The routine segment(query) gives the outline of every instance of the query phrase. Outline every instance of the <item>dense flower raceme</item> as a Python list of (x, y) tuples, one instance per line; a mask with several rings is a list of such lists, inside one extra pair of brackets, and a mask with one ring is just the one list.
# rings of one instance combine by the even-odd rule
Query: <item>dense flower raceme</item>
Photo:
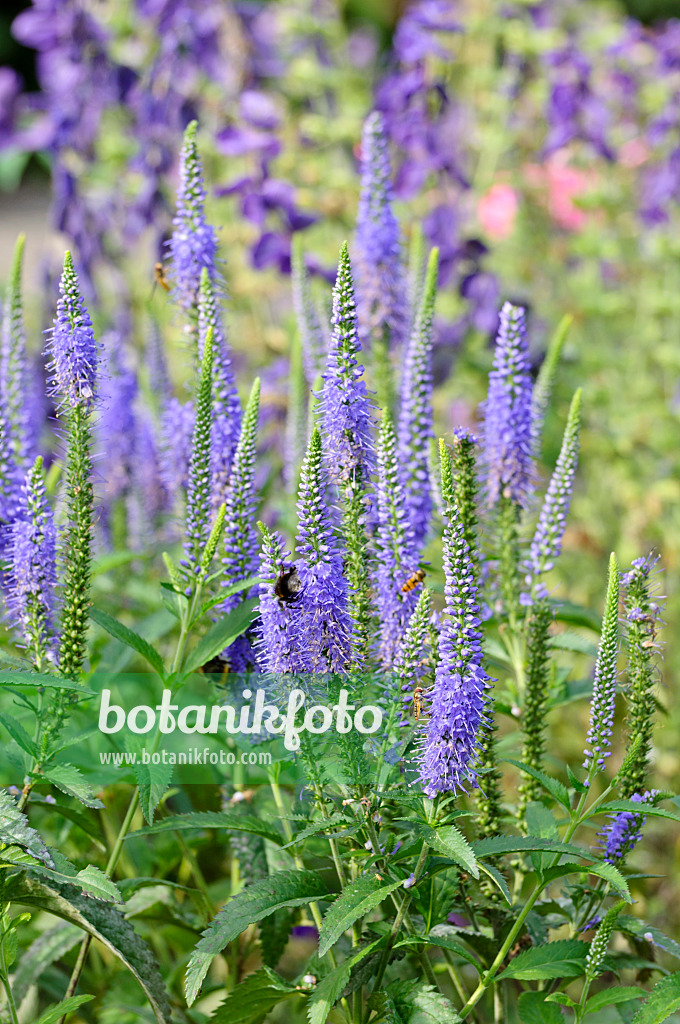
[(86, 412), (91, 412), (94, 406), (97, 384), (97, 345), (91, 320), (79, 287), (71, 256), (67, 251), (59, 287), (60, 295), (57, 305), (57, 311), (47, 350), (49, 358), (49, 394), (57, 398), (61, 406), (73, 408), (80, 406)]
[(180, 563), (188, 579), (186, 594), (191, 597), (194, 579), (201, 571), (203, 554), (210, 531), (211, 465), (212, 445), (213, 347), (213, 332), (209, 327), (204, 341), (201, 359), (201, 371), (196, 400), (196, 416), (193, 430), (187, 489), (185, 539), (184, 544), (185, 556)]
[(36, 408), (27, 361), (26, 345), (21, 288), (22, 267), (25, 236), (21, 234), (17, 241), (2, 309), (2, 323), (0, 329), (0, 397), (5, 407), (13, 454), (18, 465), (25, 467), (30, 461), (35, 420), (40, 421), (40, 410)]
[(300, 617), (298, 613), (299, 594), (293, 593), (286, 600), (276, 592), (279, 580), (284, 576), (295, 572), (295, 565), (291, 561), (280, 534), (260, 524), (263, 537), (260, 559), (259, 614), (257, 629), (259, 639), (257, 644), (261, 668), (265, 671), (279, 673), (305, 669), (305, 652), (298, 629)]
[(343, 552), (335, 536), (334, 525), (326, 500), (327, 479), (320, 432), (314, 429), (302, 468), (298, 502), (298, 530), (295, 547), (296, 555), (304, 560), (296, 564), (301, 586), (299, 601), (300, 631), (305, 648), (304, 659), (305, 667), (310, 671), (341, 671), (360, 656), (354, 649), (354, 625), (348, 609), (347, 581), (343, 573)]
[(504, 497), (519, 506), (525, 506), (531, 491), (533, 480), (532, 439), (532, 388), (525, 311), (506, 302), (500, 313), (500, 323), (484, 414), (484, 445), (487, 468), (487, 498), (492, 506)]
[(192, 121), (186, 130), (180, 160), (180, 183), (177, 196), (177, 206), (173, 224), (173, 231), (169, 245), (172, 261), (172, 271), (174, 282), (173, 296), (185, 312), (195, 311), (202, 272), (205, 268), (214, 286), (217, 266), (217, 239), (214, 229), (205, 220), (205, 201), (206, 197), (201, 160), (197, 150), (196, 139), (197, 123)]
[(486, 693), (490, 686), (489, 678), (483, 666), (480, 625), (480, 612), (468, 548), (455, 504), (449, 507), (443, 542), (446, 606), (439, 642), (439, 659), (436, 670), (434, 687), (428, 699), (429, 721), (417, 758), (420, 778), (426, 795), (433, 797), (442, 792), (457, 792), (476, 782), (475, 766), (479, 750), (479, 733), (485, 717)]
[(341, 487), (351, 483), (358, 472), (365, 480), (369, 477), (374, 464), (374, 447), (371, 435), (371, 406), (363, 375), (364, 369), (357, 359), (361, 349), (357, 328), (357, 317), (353, 281), (348, 249), (345, 242), (341, 250), (336, 282), (333, 292), (332, 333), (320, 404), (324, 435), (324, 447), (329, 474)]
[(617, 673), (619, 598), (619, 573), (616, 558), (612, 555), (610, 561), (608, 585), (602, 627), (595, 672), (591, 705), (590, 720), (584, 766), (591, 775), (600, 770), (604, 770), (606, 760), (611, 754), (611, 742), (613, 734)]
[(393, 210), (393, 201), (390, 160), (382, 115), (376, 111), (369, 115), (364, 126), (362, 141), (361, 193), (357, 218), (355, 269), (357, 280), (357, 303), (359, 330), (363, 344), (367, 344), (372, 337), (386, 338), (392, 346), (398, 346), (404, 339), (408, 324), (407, 292), (399, 225)]
[[(632, 811), (624, 811), (610, 817), (610, 822), (602, 832), (600, 839), (604, 853), (604, 860), (611, 864), (616, 864), (622, 861), (641, 839), (646, 818), (644, 814), (637, 814)], [(634, 803), (638, 804), (652, 803), (657, 795), (657, 791), (651, 790), (642, 794), (636, 793), (631, 795), (630, 800)]]
[(105, 501), (109, 504), (126, 495), (131, 490), (136, 454), (137, 426), (136, 403), (138, 396), (138, 384), (136, 372), (126, 365), (118, 354), (123, 345), (120, 336), (117, 332), (102, 337), (102, 345), (108, 356), (106, 368), (101, 386), (101, 408), (97, 426), (98, 446), (102, 453), (103, 463), (100, 473), (102, 480), (100, 490)]
[(56, 641), (54, 634), (55, 594), (57, 581), (56, 566), (56, 530), (52, 509), (46, 497), (42, 459), (38, 458), (29, 471), (22, 488), (22, 496), (17, 516), (7, 530), (7, 552), (9, 567), (5, 588), (6, 601), (10, 614), (39, 669), (44, 659), (55, 659)]
[(581, 394), (580, 389), (573, 397), (558, 460), (546, 493), (532, 541), (526, 567), (525, 581), (530, 591), (522, 597), (524, 603), (547, 596), (547, 590), (539, 578), (551, 569), (560, 553), (569, 509), (579, 454), (580, 416)]

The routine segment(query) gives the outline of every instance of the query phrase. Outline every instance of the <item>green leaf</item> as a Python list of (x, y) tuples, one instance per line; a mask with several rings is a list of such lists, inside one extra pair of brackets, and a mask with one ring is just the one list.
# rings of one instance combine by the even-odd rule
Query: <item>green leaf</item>
[(319, 983), (310, 997), (307, 1010), (308, 1024), (325, 1024), (333, 1006), (340, 997), (350, 978), (352, 969), (378, 948), (385, 940), (381, 937), (361, 949), (351, 957), (335, 968)]
[(102, 871), (94, 865), (88, 864), (85, 868), (79, 871), (75, 877), (74, 884), (77, 883), (87, 895), (110, 903), (119, 904), (123, 902), (120, 892), (114, 882)]
[(294, 986), (268, 967), (264, 967), (251, 974), (231, 991), (225, 1002), (221, 1004), (210, 1018), (210, 1024), (250, 1024), (261, 1019), (280, 1003), (301, 993)]
[(287, 849), (298, 844), (304, 840), (320, 833), (325, 832), (330, 828), (348, 821), (342, 814), (336, 813), (327, 818), (313, 822), (307, 827), (295, 834), (292, 840), (284, 845), (281, 849)]
[(609, 882), (622, 898), (629, 903), (633, 902), (626, 880), (616, 867), (606, 862), (600, 862), (587, 865), (572, 863), (560, 864), (546, 871), (543, 876), (546, 882), (574, 873), (584, 873), (593, 874)]
[(223, 602), (225, 597), (248, 590), (260, 583), (260, 576), (252, 576), (224, 588), (220, 588), (220, 593), (206, 601), (202, 606), (197, 617), (197, 619), (217, 605)]
[(367, 874), (349, 883), (336, 898), (324, 917), (319, 936), (319, 956), (323, 957), (345, 931), (357, 920), (379, 905), (389, 894), (402, 885), (401, 879), (383, 885), (374, 874)]
[(475, 856), (469, 844), (458, 828), (454, 824), (445, 825), (435, 829), (426, 823), (416, 822), (413, 827), (429, 846), (453, 860), (476, 878), (480, 875)]
[(192, 954), (187, 971), (185, 983), (188, 1005), (194, 1003), (213, 958), (220, 952), (250, 924), (257, 922), (283, 907), (302, 906), (328, 897), (325, 884), (315, 871), (282, 871), (252, 884), (232, 898), (227, 903), (218, 913), (203, 934)]
[(644, 940), (647, 935), (651, 936), (652, 943), (680, 960), (680, 944), (653, 926), (649, 925), (645, 922), (628, 915), (621, 915), (617, 918), (616, 925), (617, 930)]
[(42, 1014), (33, 1024), (56, 1024), (64, 1016), (72, 1012), (85, 1003), (90, 1001), (95, 998), (93, 995), (80, 995), (70, 997), (53, 1006)]
[(575, 791), (579, 793), (582, 793), (586, 791), (588, 787), (576, 776), (570, 765), (567, 765), (567, 772), (570, 784)]
[(535, 837), (513, 836), (498, 836), (478, 841), (472, 844), (477, 857), (482, 858), (507, 853), (518, 853), (536, 851), (544, 851), (579, 856), (589, 860), (596, 860), (595, 855), (591, 852), (568, 843)]
[(82, 932), (77, 926), (62, 922), (44, 932), (25, 950), (14, 974), (11, 979), (11, 987), (17, 1005), (22, 1002), (29, 989), (39, 978), (45, 969), (68, 953), (82, 938)]
[(599, 806), (592, 813), (587, 815), (588, 818), (596, 814), (607, 813), (631, 812), (640, 815), (664, 818), (680, 823), (680, 814), (678, 814), (650, 804), (639, 803), (629, 800), (615, 800)]
[(680, 1008), (680, 972), (677, 972), (660, 980), (651, 991), (643, 1004), (638, 1009), (631, 1024), (661, 1024), (676, 1010)]
[(388, 988), (388, 994), (396, 1012), (399, 1016), (397, 1020), (406, 1024), (460, 1024), (461, 1019), (448, 999), (430, 985), (406, 983), (398, 983)]
[(395, 944), (395, 948), (406, 946), (416, 946), (424, 943), (438, 948), (445, 949), (453, 953), (475, 968), (481, 974), (480, 963), (454, 933), (450, 933), (448, 925), (441, 924), (436, 926), (426, 935), (413, 935), (401, 940)]
[(548, 642), (548, 647), (556, 649), (585, 654), (594, 657), (597, 655), (597, 646), (590, 641), (571, 631), (568, 631), (551, 637)]
[(521, 995), (518, 1001), (518, 1010), (520, 1021), (524, 1024), (564, 1024), (564, 1019), (557, 1005), (546, 1003), (546, 993), (540, 992), (526, 992)]
[(135, 977), (142, 988), (152, 1008), (158, 1024), (171, 1024), (171, 1011), (161, 974), (151, 951), (120, 912), (108, 904), (88, 898), (72, 885), (56, 883), (47, 884), (25, 874), (9, 879), (4, 894), (5, 899), (43, 910), (76, 925), (102, 943), (122, 961)]
[(567, 787), (560, 781), (549, 776), (545, 773), (521, 762), (510, 759), (503, 759), (508, 763), (534, 778), (552, 795), (554, 799), (568, 810), (571, 810), (570, 796)]
[(105, 805), (95, 796), (93, 788), (83, 777), (79, 769), (69, 764), (55, 764), (41, 770), (41, 777), (50, 782), (67, 795), (75, 798), (88, 807), (102, 809)]
[(259, 603), (259, 598), (255, 597), (242, 602), (231, 612), (217, 621), (200, 640), (188, 657), (181, 674), (185, 676), (197, 671), (205, 664), (220, 653), (246, 631), (251, 624), (255, 617), (255, 609)]
[(144, 764), (138, 759), (132, 767), (135, 775), (139, 791), (140, 803), (145, 820), (151, 825), (153, 822), (154, 812), (169, 788), (173, 773), (173, 766), (169, 764)]
[(18, 745), (23, 750), (36, 760), (38, 753), (36, 745), (32, 738), (28, 734), (20, 722), (12, 716), (4, 712), (0, 712), (0, 721), (5, 727), (8, 732)]
[(31, 796), (29, 807), (37, 805), (50, 812), (61, 816), (77, 825), (83, 832), (89, 836), (99, 849), (106, 851), (106, 846), (104, 836), (97, 824), (97, 822), (78, 809), (59, 803), (49, 802), (34, 792)]
[(585, 970), (585, 959), (590, 945), (586, 941), (574, 940), (562, 940), (530, 948), (518, 954), (504, 971), (497, 975), (497, 980), (509, 978), (530, 981), (581, 976)]
[(36, 858), (50, 865), (54, 864), (52, 858), (44, 842), (36, 830), (31, 827), (25, 814), (19, 810), (13, 798), (9, 796), (6, 790), (0, 789), (0, 843), (10, 846), (15, 845), (20, 847)]
[(283, 842), (283, 837), (274, 827), (252, 816), (242, 815), (226, 812), (195, 812), (182, 815), (177, 815), (163, 819), (129, 834), (127, 839), (164, 832), (181, 831), (199, 829), (220, 829), (249, 832), (271, 841), (280, 846)]
[(628, 987), (608, 987), (590, 997), (587, 1001), (585, 1009), (586, 1015), (592, 1013), (596, 1012), (608, 1006), (631, 1001), (646, 996), (647, 992), (645, 990), (635, 986)]
[(76, 691), (84, 696), (96, 696), (95, 691), (88, 689), (80, 684), (60, 676), (41, 674), (33, 672), (13, 669), (9, 670), (0, 670), (0, 687), (30, 687), (71, 691)]
[(165, 679), (165, 671), (161, 655), (144, 638), (100, 609), (91, 608), (89, 613), (91, 619), (113, 637), (142, 656), (161, 678)]
[(502, 894), (507, 904), (510, 906), (512, 905), (512, 900), (510, 892), (506, 882), (502, 874), (496, 867), (491, 864), (486, 864), (480, 861), (478, 864), (480, 871), (487, 875), (495, 884)]

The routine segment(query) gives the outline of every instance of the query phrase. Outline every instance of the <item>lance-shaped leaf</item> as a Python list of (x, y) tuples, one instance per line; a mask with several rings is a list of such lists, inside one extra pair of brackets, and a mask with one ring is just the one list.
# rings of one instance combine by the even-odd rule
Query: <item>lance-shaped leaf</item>
[(540, 980), (558, 978), (577, 977), (585, 972), (586, 957), (589, 947), (587, 942), (573, 939), (557, 941), (528, 949), (518, 954), (507, 968), (497, 976), (497, 980), (512, 978), (523, 980)]
[(89, 613), (91, 619), (113, 637), (142, 656), (158, 674), (162, 678), (164, 678), (164, 668), (161, 656), (145, 639), (101, 609), (90, 608)]
[(248, 629), (255, 617), (255, 609), (258, 603), (257, 597), (242, 602), (230, 612), (218, 620), (207, 632), (189, 655), (184, 667), (183, 674), (188, 675), (196, 671), (229, 646)]
[(349, 982), (352, 970), (356, 967), (380, 946), (386, 940), (382, 937), (365, 946), (326, 975), (316, 988), (310, 998), (307, 1012), (308, 1024), (325, 1024), (334, 1004), (338, 1001)]
[(633, 1019), (632, 1024), (661, 1024), (676, 1010), (680, 1007), (680, 971), (661, 979), (654, 987), (645, 1002), (641, 1005)]
[(201, 829), (219, 829), (248, 832), (259, 836), (280, 846), (283, 842), (283, 837), (273, 826), (266, 823), (253, 816), (243, 815), (226, 812), (195, 812), (182, 815), (176, 815), (159, 821), (129, 834), (128, 839), (157, 833)]
[(303, 870), (278, 873), (254, 883), (232, 898), (219, 912), (204, 932), (191, 957), (187, 971), (185, 983), (187, 1002), (191, 1005), (197, 997), (206, 974), (215, 956), (220, 952), (250, 924), (257, 922), (284, 907), (303, 906), (315, 901), (328, 898), (327, 887), (316, 872)]
[(402, 885), (402, 881), (398, 880), (382, 885), (376, 875), (369, 874), (350, 882), (336, 899), (324, 917), (319, 937), (319, 955), (324, 956), (346, 930), (357, 920), (379, 905), (389, 894)]
[(225, 1001), (217, 1009), (210, 1019), (210, 1024), (246, 1024), (263, 1019), (273, 1008), (282, 1002), (300, 994), (299, 989), (281, 977), (268, 967), (264, 967), (250, 975), (233, 989)]
[(0, 843), (10, 846), (18, 846), (25, 850), (33, 856), (49, 865), (53, 864), (52, 858), (44, 842), (36, 830), (31, 827), (25, 814), (19, 810), (13, 798), (4, 790), (0, 790)]

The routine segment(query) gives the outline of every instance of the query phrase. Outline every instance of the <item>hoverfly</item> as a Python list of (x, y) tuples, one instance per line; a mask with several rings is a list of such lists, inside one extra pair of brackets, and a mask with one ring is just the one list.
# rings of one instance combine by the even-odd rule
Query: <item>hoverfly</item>
[(301, 580), (294, 565), (289, 569), (281, 572), (275, 583), (274, 590), (275, 594), (278, 598), (281, 605), (293, 602), (297, 599), (302, 586)]
[(420, 568), (412, 574), (400, 588), (402, 593), (407, 593), (413, 590), (418, 584), (422, 583), (426, 575), (425, 569)]
[(156, 284), (160, 284), (163, 289), (168, 293), (170, 290), (170, 285), (167, 279), (164, 266), (162, 262), (159, 261), (154, 264), (154, 289)]
[(413, 708), (415, 721), (417, 722), (420, 718), (422, 714), (422, 696), (424, 692), (424, 687), (418, 687), (414, 690), (413, 697)]

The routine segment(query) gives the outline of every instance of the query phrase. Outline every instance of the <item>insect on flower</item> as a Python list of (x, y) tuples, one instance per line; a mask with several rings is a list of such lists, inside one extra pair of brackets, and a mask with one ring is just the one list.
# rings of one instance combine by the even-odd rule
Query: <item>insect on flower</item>
[(422, 697), (424, 692), (425, 692), (423, 687), (418, 687), (414, 690), (413, 697), (413, 710), (416, 723), (420, 718), (422, 714)]
[(294, 565), (289, 570), (282, 572), (279, 576), (274, 587), (274, 591), (281, 605), (295, 601), (299, 595), (302, 586), (301, 581)]
[(164, 265), (159, 261), (154, 264), (154, 290), (156, 284), (160, 284), (161, 286), (166, 292), (170, 292), (170, 285), (167, 279)]
[(420, 568), (411, 575), (401, 587), (401, 592), (406, 593), (411, 591), (425, 579), (426, 573), (424, 569)]

